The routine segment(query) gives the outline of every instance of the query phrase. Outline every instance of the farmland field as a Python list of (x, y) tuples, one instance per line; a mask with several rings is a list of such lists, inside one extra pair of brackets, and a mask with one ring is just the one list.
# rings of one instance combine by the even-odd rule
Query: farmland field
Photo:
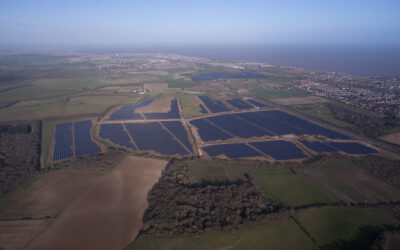
[(294, 216), (305, 228), (321, 245), (325, 245), (331, 243), (336, 240), (341, 239), (346, 240), (352, 238), (357, 232), (360, 227), (364, 225), (371, 225), (394, 224), (398, 221), (393, 215), (390, 209), (375, 209), (371, 208), (367, 209), (353, 208), (325, 208), (312, 211), (302, 212)]
[[(141, 237), (127, 248), (131, 249), (195, 249), (277, 249), (319, 249), (305, 235), (295, 223), (288, 219), (287, 219), (269, 225), (251, 229), (243, 232), (223, 233), (217, 233), (200, 236), (190, 237), (177, 237), (165, 238)], [(282, 240), (282, 234), (291, 239), (289, 240)]]
[[(46, 55), (36, 54), (0, 53), (0, 171), (1, 194), (0, 201), (0, 249), (131, 249), (324, 249), (359, 240), (365, 227), (399, 223), (400, 173), (397, 146), (374, 139), (398, 131), (398, 121), (386, 115), (387, 110), (382, 109), (382, 113), (359, 108), (297, 90), (300, 84), (311, 82), (310, 78), (319, 78), (321, 82), (332, 81), (338, 74), (240, 61), (226, 61), (160, 53), (147, 53), (147, 48), (141, 48), (138, 53), (123, 52), (47, 51)], [(374, 81), (384, 82), (394, 79), (377, 77)], [(319, 122), (306, 114), (331, 123)], [(344, 75), (342, 81), (356, 76)]]
[[(64, 249), (74, 249), (78, 248), (87, 249), (122, 249), (134, 239), (141, 228), (142, 222), (141, 218), (147, 206), (146, 193), (150, 189), (160, 176), (162, 169), (167, 165), (165, 161), (132, 157), (126, 157), (118, 166), (101, 178), (85, 192), (80, 195), (68, 208), (64, 210), (54, 223), (29, 244), (28, 249), (50, 249), (59, 247), (61, 243)], [(78, 226), (79, 230), (75, 230)]]

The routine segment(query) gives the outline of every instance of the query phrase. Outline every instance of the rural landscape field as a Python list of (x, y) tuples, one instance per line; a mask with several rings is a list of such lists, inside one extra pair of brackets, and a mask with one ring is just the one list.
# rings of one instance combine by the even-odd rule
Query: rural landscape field
[(400, 250), (400, 1), (337, 0), (333, 1), (309, 0), (154, 0), (138, 1), (116, 0), (0, 0), (0, 250), (338, 250)]
[[(271, 65), (262, 63), (228, 62), (170, 54), (63, 53), (0, 54), (0, 162), (1, 166), (0, 231), (0, 249), (304, 249), (394, 249), (399, 246), (400, 194), (400, 173), (399, 144), (395, 139), (400, 128), (398, 118), (394, 117), (383, 127), (381, 121), (389, 121), (389, 116), (305, 91), (301, 87), (301, 82), (327, 73)], [(367, 119), (368, 129), (359, 129), (364, 125), (350, 119)]]

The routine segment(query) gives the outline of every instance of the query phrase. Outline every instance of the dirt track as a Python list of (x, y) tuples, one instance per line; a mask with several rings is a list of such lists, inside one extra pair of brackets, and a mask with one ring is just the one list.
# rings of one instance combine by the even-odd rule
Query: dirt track
[(142, 226), (142, 216), (148, 205), (147, 200), (147, 193), (160, 177), (161, 173), (167, 162), (158, 160), (135, 157), (127, 157), (115, 168), (109, 173), (101, 178), (91, 187), (78, 198), (57, 218), (55, 222), (28, 246), (26, 249), (122, 249), (135, 239), (138, 232)]

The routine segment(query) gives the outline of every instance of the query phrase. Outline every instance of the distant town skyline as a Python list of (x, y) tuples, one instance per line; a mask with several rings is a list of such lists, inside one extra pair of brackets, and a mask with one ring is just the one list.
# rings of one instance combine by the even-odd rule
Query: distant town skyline
[(393, 45), (400, 46), (400, 19), (397, 14), (400, 9), (400, 1), (354, 0), (323, 1), (319, 0), (297, 1), (292, 0), (270, 1), (248, 0), (249, 1), (221, 0), (185, 1), (181, 0), (163, 1), (158, 0), (137, 1), (118, 0), (114, 1), (94, 0), (83, 1), (39, 0), (34, 1), (24, 0), (1, 0), (0, 5), (0, 45), (31, 46), (124, 46), (151, 44), (290, 44)]

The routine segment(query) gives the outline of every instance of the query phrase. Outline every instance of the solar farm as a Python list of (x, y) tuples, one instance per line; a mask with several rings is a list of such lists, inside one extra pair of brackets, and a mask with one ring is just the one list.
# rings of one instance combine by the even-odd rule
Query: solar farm
[(84, 121), (80, 121), (65, 123), (57, 124), (55, 130), (54, 137), (53, 160), (54, 161), (62, 160), (70, 158), (99, 153), (101, 152), (101, 148), (93, 141), (91, 136), (92, 122), (91, 120), (86, 120)]
[[(137, 152), (143, 152), (158, 155), (181, 157), (191, 156), (233, 158), (250, 158), (264, 160), (300, 160), (311, 158), (315, 155), (324, 153), (339, 152), (353, 155), (377, 153), (376, 149), (365, 145), (341, 133), (313, 123), (291, 114), (268, 106), (257, 100), (236, 98), (232, 99), (217, 100), (205, 95), (198, 95), (202, 103), (198, 105), (203, 116), (185, 120), (181, 114), (178, 99), (171, 99), (169, 112), (151, 112), (141, 113), (135, 112), (138, 108), (150, 105), (154, 100), (144, 100), (135, 105), (121, 106), (117, 109), (112, 111), (97, 123), (95, 133), (100, 140), (114, 146)], [(101, 152), (100, 148), (91, 138), (92, 121), (79, 121), (79, 122), (56, 124), (54, 139), (54, 161)]]

